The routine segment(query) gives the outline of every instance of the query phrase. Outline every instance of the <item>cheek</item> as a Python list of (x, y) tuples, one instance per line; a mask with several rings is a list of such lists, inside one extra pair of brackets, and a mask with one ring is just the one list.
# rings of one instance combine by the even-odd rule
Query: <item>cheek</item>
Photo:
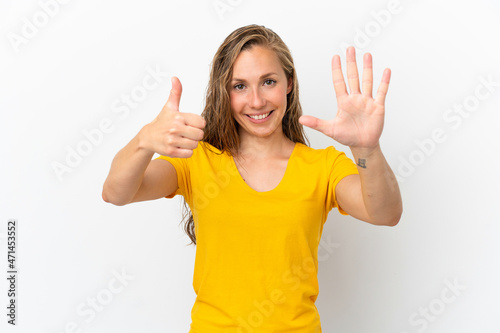
[(230, 96), (230, 101), (231, 109), (233, 113), (237, 113), (241, 109), (242, 101), (240, 97), (236, 95), (232, 94)]
[(276, 91), (272, 98), (275, 103), (276, 104), (280, 104), (284, 106), (286, 106), (287, 99), (286, 90), (278, 91)]

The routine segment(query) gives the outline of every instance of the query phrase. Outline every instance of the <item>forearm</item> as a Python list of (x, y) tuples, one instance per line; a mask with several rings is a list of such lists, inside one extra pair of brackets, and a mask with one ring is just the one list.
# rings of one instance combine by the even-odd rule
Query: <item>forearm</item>
[(381, 151), (380, 144), (373, 148), (350, 148), (359, 172), (363, 199), (367, 213), (370, 217), (373, 224), (393, 225), (397, 224), (402, 213), (402, 200), (398, 184), (394, 174)]
[(145, 171), (155, 153), (141, 148), (140, 139), (141, 132), (139, 132), (128, 144), (117, 153), (112, 162), (108, 176), (103, 186), (103, 198), (106, 202), (110, 202), (116, 205), (123, 205), (129, 203), (140, 188)]

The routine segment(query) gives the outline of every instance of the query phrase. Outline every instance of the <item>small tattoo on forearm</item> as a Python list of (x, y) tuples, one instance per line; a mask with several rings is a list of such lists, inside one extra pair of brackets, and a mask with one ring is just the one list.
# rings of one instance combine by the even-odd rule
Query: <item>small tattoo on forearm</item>
[(358, 162), (357, 165), (362, 168), (366, 168), (366, 159), (364, 159), (358, 158)]

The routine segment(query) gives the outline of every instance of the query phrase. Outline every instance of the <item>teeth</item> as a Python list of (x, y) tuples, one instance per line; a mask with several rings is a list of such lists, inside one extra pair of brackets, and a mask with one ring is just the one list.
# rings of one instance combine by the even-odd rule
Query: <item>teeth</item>
[(255, 116), (249, 115), (249, 117), (251, 117), (253, 119), (259, 120), (268, 117), (271, 112), (268, 112), (268, 113), (261, 115)]

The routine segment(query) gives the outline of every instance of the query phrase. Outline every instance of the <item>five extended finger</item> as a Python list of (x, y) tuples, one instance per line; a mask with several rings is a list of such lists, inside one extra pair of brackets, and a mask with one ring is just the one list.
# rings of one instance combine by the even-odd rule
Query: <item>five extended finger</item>
[(344, 95), (347, 95), (347, 91), (342, 71), (341, 65), (340, 56), (336, 55), (332, 58), (332, 76), (334, 88), (337, 98)]
[(329, 133), (331, 128), (331, 121), (329, 121), (321, 119), (311, 116), (307, 115), (304, 115), (299, 118), (299, 122), (303, 125), (311, 128), (321, 132), (327, 135), (331, 134)]
[(350, 93), (360, 93), (359, 78), (354, 47), (351, 46), (347, 48), (346, 63), (347, 61), (347, 75)]
[(384, 71), (380, 85), (379, 85), (375, 99), (375, 102), (379, 104), (384, 105), (386, 96), (388, 89), (391, 75), (391, 71), (388, 67)]
[(373, 84), (373, 80), (372, 57), (370, 53), (365, 53), (364, 55), (363, 62), (363, 66), (362, 87), (362, 91), (363, 95), (364, 95), (371, 98), (372, 96)]

